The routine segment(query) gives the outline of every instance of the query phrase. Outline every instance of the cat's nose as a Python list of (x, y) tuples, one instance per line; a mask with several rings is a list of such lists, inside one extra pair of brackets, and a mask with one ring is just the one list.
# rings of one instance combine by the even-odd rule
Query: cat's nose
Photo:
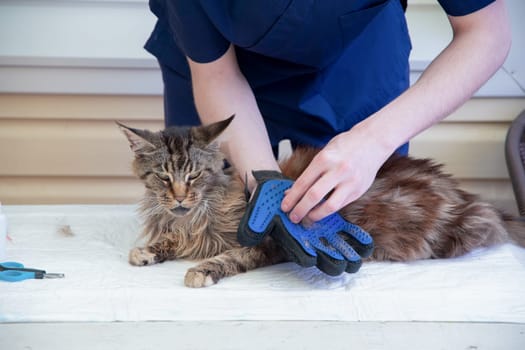
[(186, 198), (187, 190), (187, 188), (185, 184), (183, 183), (175, 182), (173, 185), (173, 195), (176, 201), (178, 201), (180, 204)]

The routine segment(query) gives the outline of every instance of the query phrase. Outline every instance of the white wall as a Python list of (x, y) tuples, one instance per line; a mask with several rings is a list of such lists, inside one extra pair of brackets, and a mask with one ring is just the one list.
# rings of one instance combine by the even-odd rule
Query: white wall
[[(1, 0), (0, 5), (0, 92), (15, 93), (86, 93), (109, 94), (161, 94), (162, 90), (160, 77), (154, 60), (142, 47), (153, 26), (155, 18), (149, 11), (146, 0)], [(439, 7), (436, 0), (409, 0), (408, 20), (413, 43), (411, 59), (413, 81), (449, 41), (451, 33), (445, 14)], [(513, 21), (514, 45), (506, 64), (486, 86), (481, 89), (477, 96), (525, 96), (525, 40), (521, 34), (525, 32), (522, 17), (525, 13), (525, 2), (521, 0), (507, 0)]]
[(155, 17), (149, 11), (146, 0), (2, 0), (0, 6), (0, 93), (82, 93), (105, 94), (162, 94), (160, 75), (156, 62), (142, 47), (155, 22)]

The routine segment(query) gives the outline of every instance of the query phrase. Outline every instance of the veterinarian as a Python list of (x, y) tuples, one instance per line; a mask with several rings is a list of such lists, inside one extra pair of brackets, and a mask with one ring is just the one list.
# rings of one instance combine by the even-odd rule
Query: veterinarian
[[(252, 169), (279, 170), (273, 152), (281, 139), (290, 139), (293, 145), (308, 145), (324, 147), (295, 183), (282, 202), (282, 208), (294, 223), (306, 217), (315, 222), (360, 197), (368, 189), (381, 165), (395, 152), (406, 156), (410, 139), (444, 118), (471, 97), (502, 65), (510, 47), (510, 31), (504, 0), (438, 0), (448, 17), (453, 31), (453, 40), (428, 67), (417, 82), (409, 87), (409, 56), (411, 45), (404, 14), (406, 0), (302, 1), (282, 0), (150, 0), (150, 8), (159, 19), (145, 47), (159, 60), (163, 76), (166, 125), (191, 125), (215, 122), (236, 114), (235, 118), (225, 134), (225, 149), (229, 160), (243, 173), (251, 174)], [(253, 189), (255, 181), (250, 177), (247, 184)]]

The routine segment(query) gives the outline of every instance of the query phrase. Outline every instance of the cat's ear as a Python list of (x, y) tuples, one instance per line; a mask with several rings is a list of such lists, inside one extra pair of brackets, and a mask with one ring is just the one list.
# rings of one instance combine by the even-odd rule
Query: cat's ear
[(154, 144), (148, 140), (149, 133), (145, 130), (136, 129), (124, 125), (118, 122), (116, 122), (119, 128), (124, 134), (127, 138), (129, 142), (131, 150), (135, 152), (139, 152), (145, 150), (143, 149), (148, 149), (155, 148)]
[(210, 143), (216, 139), (228, 126), (234, 118), (234, 114), (227, 119), (214, 123), (205, 126), (193, 127), (190, 132), (194, 139), (199, 141), (206, 145)]

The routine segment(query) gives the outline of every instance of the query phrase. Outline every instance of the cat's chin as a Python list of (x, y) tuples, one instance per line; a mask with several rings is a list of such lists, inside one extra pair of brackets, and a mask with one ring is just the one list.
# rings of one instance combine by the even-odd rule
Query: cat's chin
[(191, 208), (179, 207), (174, 208), (170, 209), (170, 213), (175, 216), (178, 217), (182, 217), (189, 213), (191, 210)]

